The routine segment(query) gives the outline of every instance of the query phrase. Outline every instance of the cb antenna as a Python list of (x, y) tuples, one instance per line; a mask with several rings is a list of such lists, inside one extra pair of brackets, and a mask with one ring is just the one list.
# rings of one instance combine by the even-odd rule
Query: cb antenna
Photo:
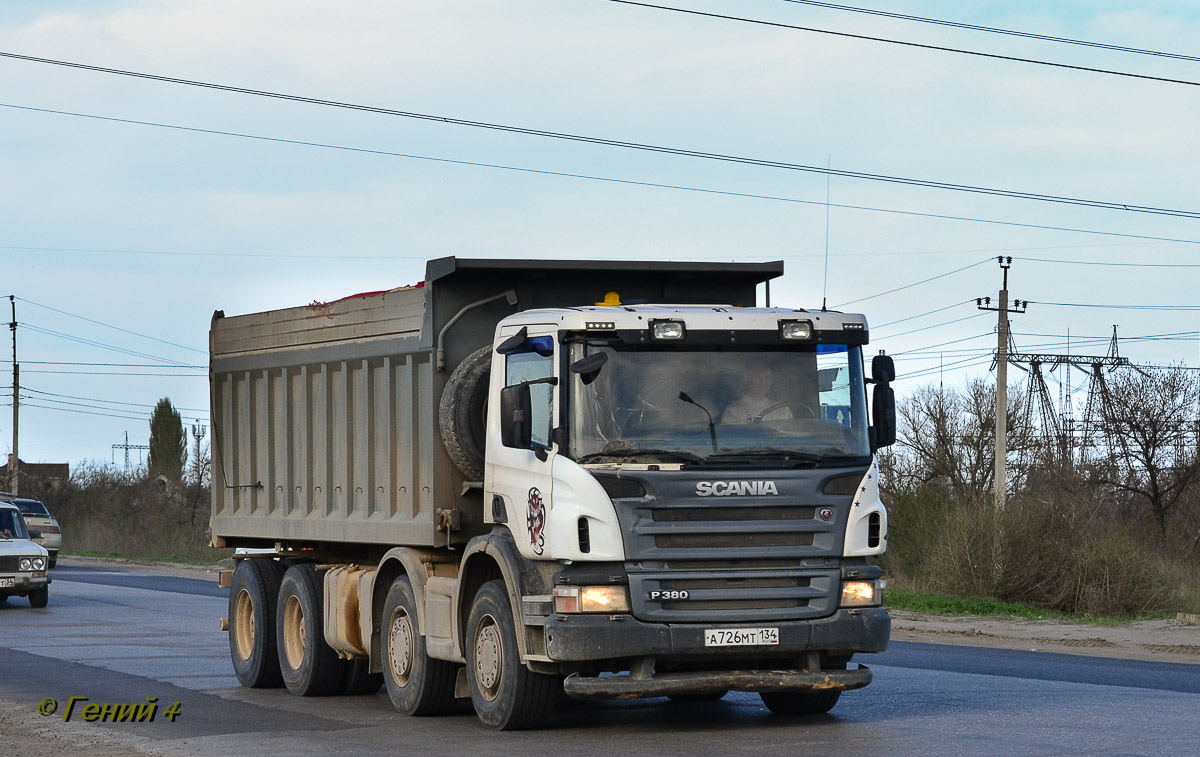
[(825, 207), (826, 211), (825, 218), (825, 255), (824, 276), (822, 306), (822, 312), (826, 312), (827, 294), (827, 288), (829, 264), (829, 238), (830, 226), (829, 221), (830, 205), (831, 155), (827, 155), (827, 193)]

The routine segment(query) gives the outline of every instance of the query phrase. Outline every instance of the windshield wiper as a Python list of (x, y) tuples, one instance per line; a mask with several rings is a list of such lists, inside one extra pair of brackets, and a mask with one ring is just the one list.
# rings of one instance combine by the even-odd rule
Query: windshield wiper
[(610, 462), (610, 461), (644, 456), (667, 457), (680, 461), (692, 463), (703, 463), (705, 459), (697, 454), (683, 451), (659, 449), (622, 449), (592, 453), (578, 458), (576, 462), (582, 464), (598, 462)]
[(774, 448), (757, 448), (710, 455), (706, 458), (705, 463), (739, 463), (750, 464), (771, 462), (786, 466), (797, 466), (806, 464), (816, 467), (820, 465), (849, 465), (863, 462), (864, 456), (839, 454), (820, 454), (812, 452)]

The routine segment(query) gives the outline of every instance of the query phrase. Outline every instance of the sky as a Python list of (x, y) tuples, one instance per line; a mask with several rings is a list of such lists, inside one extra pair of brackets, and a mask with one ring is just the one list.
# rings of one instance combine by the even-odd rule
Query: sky
[[(785, 262), (785, 275), (771, 287), (772, 305), (864, 312), (871, 326), (872, 347), (896, 356), (900, 398), (921, 385), (989, 378), (997, 315), (974, 304), (1001, 288), (996, 256), (1011, 256), (1009, 297), (1031, 301), (1026, 313), (1012, 316), (1014, 343), (1024, 352), (1104, 354), (1117, 324), (1121, 354), (1141, 364), (1200, 367), (1200, 138), (1200, 62), (936, 25), (781, 0), (650, 0), (698, 15), (603, 0), (400, 0), (329, 3), (287, 0), (0, 0), (0, 52), (398, 111), (842, 171), (1097, 201), (1108, 207), (1083, 206), (628, 149), (225, 91), (0, 56), (0, 296), (14, 296), (21, 377), (20, 456), (25, 462), (124, 464), (123, 444), (146, 445), (150, 410), (160, 397), (171, 398), (187, 424), (207, 425), (207, 328), (215, 309), (233, 316), (419, 282), (426, 260), (441, 257)], [(1180, 55), (1200, 56), (1200, 5), (1182, 2), (935, 2), (860, 0), (857, 7)], [(0, 454), (12, 452), (11, 345), (0, 344)], [(1126, 76), (1007, 60), (995, 55), (1134, 74)], [(1077, 409), (1084, 403), (1086, 378), (1076, 370), (1069, 380)], [(1051, 392), (1065, 397), (1068, 380), (1061, 368), (1049, 377)], [(905, 41), (922, 47), (820, 33), (811, 29)], [(1183, 211), (1182, 216), (1139, 212), (1131, 206)]]

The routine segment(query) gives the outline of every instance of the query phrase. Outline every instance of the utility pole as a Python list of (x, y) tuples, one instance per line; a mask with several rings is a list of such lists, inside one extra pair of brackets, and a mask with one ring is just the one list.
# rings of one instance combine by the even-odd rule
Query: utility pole
[(998, 306), (992, 307), (990, 297), (977, 298), (977, 307), (982, 310), (993, 310), (998, 313), (996, 367), (997, 367), (994, 476), (995, 490), (994, 499), (997, 515), (1004, 512), (1006, 501), (1007, 413), (1007, 373), (1009, 337), (1008, 313), (1024, 313), (1029, 302), (1016, 299), (1010, 311), (1008, 297), (1008, 271), (1013, 258), (1001, 256), (997, 259), (1003, 271), (1003, 283), (998, 295)]
[(10, 323), (10, 329), (12, 333), (13, 365), (13, 386), (12, 390), (13, 406), (12, 433), (12, 456), (9, 468), (11, 493), (15, 495), (19, 495), (19, 386), (19, 365), (17, 361), (17, 350), (16, 346), (17, 332), (17, 322), (15, 312), (15, 295), (9, 295), (12, 312), (12, 319)]

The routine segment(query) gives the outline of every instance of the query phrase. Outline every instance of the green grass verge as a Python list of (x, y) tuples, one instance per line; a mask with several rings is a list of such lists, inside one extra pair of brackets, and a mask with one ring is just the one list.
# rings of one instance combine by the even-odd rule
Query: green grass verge
[(1135, 617), (1114, 617), (1089, 614), (1073, 615), (1019, 603), (1007, 603), (994, 599), (978, 597), (952, 597), (925, 593), (888, 589), (885, 594), (885, 605), (890, 609), (904, 610), (951, 616), (1004, 617), (1038, 620), (1059, 620), (1069, 622), (1115, 625), (1141, 620), (1159, 619), (1172, 616), (1165, 614), (1142, 615)]
[(167, 556), (157, 555), (134, 555), (117, 552), (90, 551), (68, 552), (61, 552), (65, 556), (92, 557), (121, 559), (135, 561), (158, 562), (202, 566), (210, 566), (233, 554), (233, 550), (218, 550), (214, 549), (212, 558), (202, 559), (194, 557), (182, 557), (174, 555)]

